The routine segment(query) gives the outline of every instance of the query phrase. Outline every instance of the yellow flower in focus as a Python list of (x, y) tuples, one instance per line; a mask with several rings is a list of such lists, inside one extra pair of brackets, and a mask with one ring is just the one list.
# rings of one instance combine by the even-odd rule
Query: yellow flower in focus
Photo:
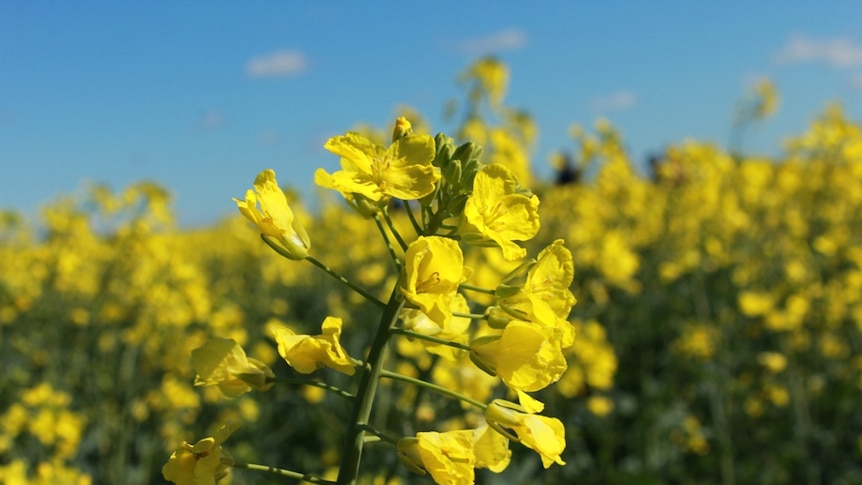
[(500, 473), (509, 465), (512, 453), (508, 446), (509, 440), (505, 437), (488, 426), (485, 425), (477, 429), (473, 430), (473, 449), (476, 459), (476, 463), (475, 467), (478, 469), (486, 468), (495, 473)]
[(545, 328), (528, 322), (513, 320), (504, 329), (502, 335), (476, 338), (471, 344), (471, 356), (496, 373), (510, 388), (530, 392), (538, 391), (557, 381), (566, 369), (567, 365), (558, 340), (553, 338)]
[(498, 164), (493, 164), (485, 167), (477, 173), (474, 180), (473, 191), (466, 202), (461, 230), (465, 242), (476, 244), (496, 243), (502, 250), (505, 260), (512, 261), (522, 258), (526, 255), (526, 251), (512, 241), (525, 241), (533, 238), (539, 230), (540, 225), (538, 213), (539, 199), (534, 195), (529, 196), (517, 192), (517, 182), (510, 169)]
[[(486, 420), (490, 426), (505, 436), (517, 441), (540, 454), (544, 468), (548, 468), (554, 463), (565, 466), (565, 462), (559, 457), (565, 448), (565, 430), (561, 421), (555, 418), (526, 413), (522, 407), (507, 401), (496, 399), (489, 404), (485, 412)], [(505, 429), (514, 431), (516, 437), (512, 436)]]
[(500, 307), (520, 319), (529, 321), (560, 330), (562, 337), (561, 344), (562, 348), (570, 347), (574, 341), (575, 334), (573, 326), (566, 320), (576, 300), (569, 288), (574, 276), (574, 266), (571, 252), (563, 246), (563, 240), (556, 240), (540, 252), (536, 264), (529, 269), (525, 284), (513, 295), (500, 297), (499, 302)]
[(476, 460), (473, 450), (473, 430), (458, 430), (441, 433), (435, 432), (423, 432), (417, 433), (415, 438), (403, 438), (397, 443), (398, 457), (401, 463), (413, 471), (422, 474), (429, 473), (437, 484), (446, 485), (461, 485), (474, 483), (474, 468)]
[[(452, 317), (447, 325), (443, 325), (432, 320), (420, 310), (412, 309), (404, 309), (401, 316), (404, 328), (420, 334), (431, 336), (459, 343), (466, 343), (468, 337), (467, 333), (471, 320), (465, 317)], [(418, 340), (427, 352), (437, 355), (454, 362), (462, 351), (453, 347), (424, 340)], [(461, 295), (455, 292), (450, 301), (451, 312), (469, 313), (470, 309), (466, 299)]]
[(226, 396), (234, 397), (253, 389), (265, 391), (271, 388), (274, 382), (266, 382), (275, 376), (270, 368), (256, 359), (248, 358), (240, 345), (234, 339), (212, 338), (201, 347), (192, 351), (192, 366), (196, 373), (195, 386), (204, 386), (217, 385)]
[(207, 437), (192, 445), (184, 441), (180, 447), (172, 454), (168, 462), (162, 467), (162, 473), (165, 479), (179, 485), (213, 485), (219, 480), (225, 477), (233, 463), (233, 459), (222, 448), (222, 443), (239, 427), (238, 423), (231, 421), (219, 428), (214, 437)]
[(408, 246), (405, 256), (404, 274), (401, 283), (401, 290), (407, 300), (414, 304), (433, 321), (444, 327), (448, 326), (452, 318), (452, 300), (457, 291), (459, 284), (469, 276), (469, 270), (463, 266), (463, 254), (457, 241), (439, 236), (419, 237)]
[(307, 256), (310, 248), (310, 242), (307, 234), (302, 226), (295, 219), (294, 215), (287, 202), (286, 196), (277, 183), (274, 170), (266, 169), (257, 176), (254, 183), (254, 190), (247, 190), (245, 200), (233, 199), (237, 204), (240, 211), (245, 217), (258, 226), (263, 236), (277, 247), (284, 250), (278, 252), (292, 260), (302, 260)]
[(288, 364), (302, 374), (308, 374), (323, 367), (329, 367), (348, 375), (353, 375), (355, 371), (352, 360), (340, 343), (340, 338), (343, 323), (341, 318), (331, 317), (326, 318), (322, 324), (322, 334), (316, 336), (298, 335), (288, 328), (281, 326), (271, 326), (271, 332), (278, 345), (278, 351)]
[(330, 138), (323, 147), (341, 157), (341, 170), (331, 174), (319, 168), (315, 174), (315, 183), (323, 187), (339, 191), (347, 197), (353, 194), (359, 194), (374, 202), (390, 197), (394, 197), (404, 200), (414, 200), (422, 198), (434, 191), (436, 182), (440, 179), (440, 172), (431, 165), (436, 153), (434, 139), (427, 135), (408, 134), (400, 137), (387, 148), (372, 142), (358, 133), (349, 132), (344, 135)]

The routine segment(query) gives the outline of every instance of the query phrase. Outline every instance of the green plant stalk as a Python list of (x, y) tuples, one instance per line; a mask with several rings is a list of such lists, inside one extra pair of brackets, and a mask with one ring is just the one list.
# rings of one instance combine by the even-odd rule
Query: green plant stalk
[(337, 481), (337, 485), (351, 485), (356, 484), (363, 447), (365, 443), (365, 435), (371, 413), (376, 392), (385, 358), (385, 351), (391, 335), (390, 331), (394, 326), (398, 319), (405, 301), (397, 285), (393, 290), (388, 303), (383, 313), (366, 361), (367, 369), (362, 375), (354, 402), (342, 452), (342, 458)]
[(393, 328), (389, 331), (393, 334), (398, 334), (417, 339), (448, 346), (462, 350), (471, 351), (471, 346), (452, 341), (432, 336), (430, 336), (401, 328)]
[(487, 404), (478, 401), (459, 393), (435, 384), (424, 381), (411, 377), (382, 369), (380, 376), (413, 384), (462, 401), (472, 405), (484, 411), (488, 407)]
[[(394, 224), (388, 212), (388, 208), (384, 206), (381, 212), (389, 229), (398, 242), (401, 248), (406, 251), (408, 246), (394, 226)], [(405, 210), (409, 211), (409, 208), (405, 208)], [(404, 201), (405, 205), (408, 202)]]
[(323, 263), (311, 256), (307, 256), (305, 259), (325, 272), (334, 278), (362, 296), (369, 301), (382, 308), (386, 308), (386, 304), (381, 301), (360, 287), (355, 285), (343, 276), (333, 270)]
[[(379, 231), (385, 242), (390, 255), (396, 266), (400, 272), (401, 264), (400, 259), (397, 254), (392, 244), (388, 234), (381, 220), (379, 212), (374, 212), (373, 218), (377, 226)], [(407, 246), (402, 246), (405, 248)]]
[(246, 463), (235, 463), (232, 468), (242, 468), (252, 470), (263, 471), (304, 481), (309, 483), (334, 485), (335, 482), (307, 474), (302, 473), (270, 466)]
[(462, 283), (459, 287), (462, 289), (492, 295), (496, 294), (495, 290), (478, 287), (471, 285)]
[(349, 399), (355, 398), (352, 394), (342, 389), (323, 382), (300, 378), (274, 378), (267, 381), (282, 384), (293, 384), (311, 386), (321, 388), (342, 397)]

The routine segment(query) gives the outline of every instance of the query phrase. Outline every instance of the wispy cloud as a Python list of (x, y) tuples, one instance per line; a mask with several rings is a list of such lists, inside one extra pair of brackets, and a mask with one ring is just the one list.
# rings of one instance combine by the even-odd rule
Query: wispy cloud
[(213, 109), (206, 109), (199, 112), (198, 117), (195, 123), (196, 129), (211, 130), (219, 128), (225, 125), (227, 121), (226, 115), (220, 111)]
[(590, 104), (592, 110), (601, 112), (625, 110), (632, 108), (637, 104), (637, 97), (633, 91), (629, 90), (621, 90), (607, 96), (598, 97), (593, 99)]
[(858, 72), (851, 80), (851, 84), (853, 88), (862, 90), (862, 72)]
[(781, 50), (776, 53), (775, 60), (784, 64), (810, 62), (820, 62), (832, 67), (841, 68), (848, 68), (862, 65), (862, 44), (858, 44), (848, 38), (814, 39), (803, 36), (792, 36)]
[(247, 73), (252, 77), (280, 77), (296, 75), (306, 71), (308, 62), (304, 54), (294, 50), (282, 50), (268, 54), (253, 57), (247, 64)]
[(508, 29), (483, 37), (457, 42), (457, 49), (468, 54), (475, 55), (523, 48), (527, 44), (528, 40), (527, 34), (523, 31), (519, 29)]

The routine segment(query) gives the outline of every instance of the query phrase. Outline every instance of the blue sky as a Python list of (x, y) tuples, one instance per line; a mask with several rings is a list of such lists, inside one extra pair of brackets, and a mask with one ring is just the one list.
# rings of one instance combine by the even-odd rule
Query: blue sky
[(747, 150), (776, 155), (785, 136), (800, 133), (829, 100), (840, 100), (851, 118), (862, 120), (862, 2), (828, 2), (573, 2), (393, 2), (191, 2), (53, 2), (0, 0), (0, 208), (35, 214), (39, 206), (62, 193), (79, 192), (88, 181), (106, 183), (117, 190), (143, 178), (158, 181), (171, 190), (178, 219), (185, 226), (205, 225), (236, 209), (230, 197), (243, 195), (260, 169), (275, 168), (280, 182), (313, 197), (312, 173), (318, 166), (335, 171), (339, 160), (321, 147), (328, 137), (343, 133), (361, 122), (388, 126), (398, 105), (412, 105), (427, 116), (435, 132), (454, 129), (441, 118), (445, 102), (463, 97), (455, 81), (457, 74), (480, 55), (495, 54), (509, 65), (512, 74), (507, 104), (527, 109), (539, 123), (540, 136), (533, 160), (536, 175), (549, 177), (547, 158), (551, 150), (572, 147), (567, 131), (574, 122), (589, 126), (600, 116), (619, 127), (636, 162), (669, 143), (691, 138), (726, 144), (734, 104), (753, 81), (763, 75), (774, 80), (783, 97), (779, 114), (746, 136)]

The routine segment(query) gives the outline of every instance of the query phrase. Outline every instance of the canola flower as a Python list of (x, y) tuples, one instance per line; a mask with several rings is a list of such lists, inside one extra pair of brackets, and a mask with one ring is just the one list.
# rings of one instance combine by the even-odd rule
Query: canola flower
[(213, 437), (209, 437), (199, 440), (194, 445), (184, 441), (171, 456), (169, 460), (163, 467), (163, 474), (166, 479), (178, 485), (213, 485), (227, 475), (233, 463), (232, 457), (221, 446), (239, 426), (237, 422), (228, 422), (220, 427)]

